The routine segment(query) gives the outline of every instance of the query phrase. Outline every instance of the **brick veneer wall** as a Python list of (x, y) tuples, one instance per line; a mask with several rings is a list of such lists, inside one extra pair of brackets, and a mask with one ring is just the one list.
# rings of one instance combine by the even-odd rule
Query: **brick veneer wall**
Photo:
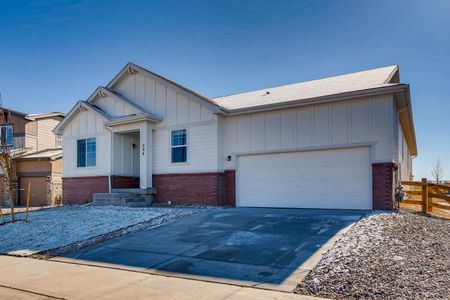
[(176, 174), (161, 174), (153, 175), (153, 185), (156, 189), (156, 194), (155, 201), (161, 203), (166, 203), (170, 201), (174, 204), (195, 204), (218, 205), (226, 205), (225, 197), (226, 193), (225, 187), (226, 181), (226, 177), (225, 173), (217, 172), (212, 172), (210, 173)]
[(63, 183), (63, 197), (62, 202), (65, 204), (82, 204), (92, 202), (92, 197), (94, 193), (106, 193), (109, 191), (109, 187), (108, 176), (90, 176), (88, 177), (66, 177), (62, 179)]
[(389, 210), (394, 209), (395, 197), (395, 190), (397, 165), (394, 163), (373, 163), (372, 166), (372, 177), (373, 175), (372, 185), (373, 209), (378, 210), (376, 209)]
[(139, 183), (140, 177), (122, 176), (112, 175), (111, 178), (111, 184), (112, 188), (118, 188), (116, 189), (125, 188), (139, 188)]
[(225, 205), (235, 207), (236, 205), (236, 197), (235, 178), (235, 170), (225, 170)]

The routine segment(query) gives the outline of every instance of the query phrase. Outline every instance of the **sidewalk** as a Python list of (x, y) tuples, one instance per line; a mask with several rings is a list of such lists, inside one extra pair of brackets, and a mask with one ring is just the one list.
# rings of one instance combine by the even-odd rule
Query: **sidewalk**
[(128, 271), (65, 263), (7, 256), (0, 256), (1, 275), (0, 280), (0, 298), (28, 299), (156, 299), (281, 299), (311, 300), (316, 298), (280, 292), (215, 283), (154, 275)]

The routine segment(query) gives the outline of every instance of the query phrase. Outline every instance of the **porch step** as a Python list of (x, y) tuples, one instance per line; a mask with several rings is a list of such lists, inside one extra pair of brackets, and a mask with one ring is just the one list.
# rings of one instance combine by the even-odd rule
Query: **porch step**
[(110, 191), (113, 193), (126, 193), (145, 194), (155, 194), (156, 192), (156, 188), (148, 188), (144, 189), (138, 188), (126, 188), (116, 189), (114, 188)]
[(141, 207), (147, 207), (152, 206), (153, 202), (153, 194), (141, 194), (136, 192), (124, 191), (119, 192), (105, 193), (94, 193), (93, 198), (93, 204), (97, 206), (105, 206), (109, 205), (116, 206)]

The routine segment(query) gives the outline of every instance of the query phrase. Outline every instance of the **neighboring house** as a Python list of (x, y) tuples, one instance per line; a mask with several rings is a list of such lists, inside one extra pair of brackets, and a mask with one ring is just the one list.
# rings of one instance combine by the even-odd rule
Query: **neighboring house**
[[(57, 112), (40, 114), (27, 114), (8, 109), (2, 108), (3, 112), (0, 117), (5, 139), (11, 146), (11, 150), (16, 160), (18, 181), (16, 200), (18, 205), (25, 205), (27, 193), (28, 183), (31, 182), (30, 204), (33, 206), (52, 205), (60, 201), (62, 192), (62, 153), (61, 136), (55, 135), (52, 131), (58, 123), (63, 119), (65, 115)], [(3, 204), (8, 204), (7, 195), (4, 194), (4, 184), (0, 184), (0, 199), (3, 199)], [(3, 171), (0, 169), (1, 182), (3, 183)]]
[(25, 147), (29, 152), (38, 151), (57, 148), (62, 146), (62, 139), (60, 135), (54, 135), (53, 130), (65, 116), (64, 114), (57, 112), (53, 112), (51, 113), (31, 114), (27, 115), (27, 119), (31, 121), (27, 125), (27, 129), (25, 133)]
[(211, 99), (201, 95), (161, 76), (129, 62), (106, 87), (100, 87), (85, 101), (79, 101), (55, 129), (55, 133), (62, 135), (64, 151), (63, 198), (66, 203), (91, 202), (93, 193), (111, 192), (113, 188), (138, 187), (155, 191), (156, 202), (197, 203), (234, 206), (369, 209), (393, 209), (394, 187), (403, 179), (411, 178), (412, 159), (417, 153), (409, 85), (400, 83), (398, 65), (339, 76)]

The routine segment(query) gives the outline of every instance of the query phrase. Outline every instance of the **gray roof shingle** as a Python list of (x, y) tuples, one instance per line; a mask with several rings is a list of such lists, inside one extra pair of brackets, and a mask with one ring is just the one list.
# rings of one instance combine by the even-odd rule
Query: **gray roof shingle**
[(297, 101), (349, 92), (357, 91), (394, 85), (388, 82), (392, 75), (399, 67), (395, 65), (386, 67), (320, 79), (270, 88), (215, 98), (211, 99), (216, 103), (223, 108), (230, 110), (249, 108), (259, 106), (281, 104), (284, 102)]

